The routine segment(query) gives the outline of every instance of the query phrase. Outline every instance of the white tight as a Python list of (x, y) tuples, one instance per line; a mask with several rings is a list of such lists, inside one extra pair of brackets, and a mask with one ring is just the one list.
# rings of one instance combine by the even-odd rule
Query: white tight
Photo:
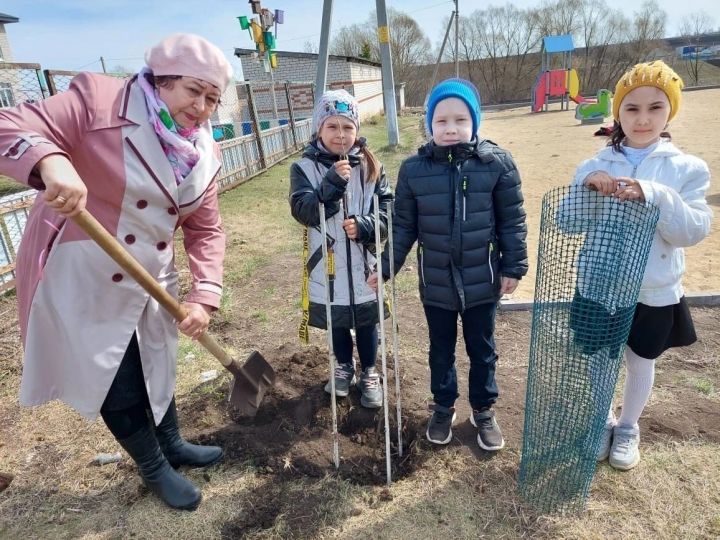
[[(650, 396), (654, 381), (655, 367), (655, 360), (643, 358), (634, 353), (630, 348), (626, 347), (625, 351), (626, 369), (626, 376), (623, 397), (622, 412), (617, 424), (624, 427), (636, 427), (643, 410)], [(614, 422), (612, 405), (608, 415), (608, 422)]]

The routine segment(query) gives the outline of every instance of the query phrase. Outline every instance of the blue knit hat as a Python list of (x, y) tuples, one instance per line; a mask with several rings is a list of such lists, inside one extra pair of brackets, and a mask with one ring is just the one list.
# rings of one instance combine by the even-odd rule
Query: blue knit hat
[(429, 134), (432, 135), (432, 120), (436, 106), (441, 101), (448, 98), (457, 98), (462, 100), (468, 108), (472, 119), (473, 136), (477, 134), (480, 123), (481, 111), (480, 107), (481, 103), (479, 92), (472, 82), (459, 78), (451, 78), (437, 84), (432, 90), (428, 96), (426, 103), (426, 128)]

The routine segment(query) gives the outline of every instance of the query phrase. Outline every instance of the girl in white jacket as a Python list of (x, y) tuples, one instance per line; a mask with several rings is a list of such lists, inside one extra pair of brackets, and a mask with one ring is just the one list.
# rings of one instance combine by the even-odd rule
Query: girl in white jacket
[(650, 395), (654, 379), (655, 361), (667, 348), (690, 345), (696, 341), (696, 335), (682, 286), (682, 277), (685, 269), (683, 248), (697, 244), (709, 234), (712, 212), (704, 198), (710, 179), (707, 163), (696, 157), (685, 154), (673, 145), (665, 130), (679, 110), (683, 83), (679, 76), (661, 60), (636, 65), (621, 77), (617, 84), (613, 103), (615, 126), (610, 143), (593, 158), (582, 163), (577, 170), (573, 185), (584, 185), (606, 196), (611, 196), (623, 201), (635, 200), (656, 205), (660, 213), (625, 352), (626, 374), (621, 417), (616, 419), (610, 407), (597, 461), (607, 459), (615, 469), (628, 470), (636, 466), (640, 458), (638, 421)]

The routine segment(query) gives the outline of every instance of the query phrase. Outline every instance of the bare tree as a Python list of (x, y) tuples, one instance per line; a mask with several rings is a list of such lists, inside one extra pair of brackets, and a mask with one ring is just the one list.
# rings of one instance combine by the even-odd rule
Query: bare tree
[(316, 54), (318, 53), (319, 48), (316, 42), (306, 41), (305, 41), (303, 45), (303, 52), (307, 53)]
[(686, 58), (685, 67), (688, 74), (692, 79), (693, 85), (697, 86), (699, 83), (700, 67), (701, 63), (699, 42), (702, 36), (707, 33), (711, 32), (714, 24), (712, 17), (704, 11), (699, 11), (690, 14), (682, 19), (680, 27), (680, 35), (686, 39), (687, 45), (693, 47), (690, 51)]
[[(395, 82), (406, 82), (406, 94), (412, 94), (419, 83), (425, 84), (425, 80), (419, 80), (416, 74), (416, 67), (431, 62), (431, 43), (416, 21), (410, 16), (402, 12), (392, 9), (388, 9), (388, 18), (390, 33), (390, 44)], [(331, 43), (330, 50), (332, 54), (365, 58), (376, 62), (380, 62), (380, 52), (377, 34), (377, 21), (376, 12), (372, 11), (365, 23), (358, 23), (341, 28), (334, 37)]]
[[(356, 24), (341, 27), (332, 40), (330, 46), (330, 53), (341, 56), (347, 56), (360, 57), (363, 52), (364, 45), (373, 42), (375, 39), (371, 27), (367, 23)], [(380, 56), (376, 55), (370, 59), (375, 60)], [(373, 51), (378, 48), (376, 46)]]
[(498, 102), (517, 98), (526, 95), (526, 89), (520, 90), (531, 71), (537, 70), (540, 62), (531, 54), (537, 49), (541, 36), (538, 30), (537, 19), (531, 11), (519, 9), (509, 4), (502, 7), (491, 7), (485, 10), (478, 10), (472, 13), (466, 18), (461, 18), (460, 45), (460, 58), (466, 61), (468, 76), (476, 85), (480, 82), (490, 101)]

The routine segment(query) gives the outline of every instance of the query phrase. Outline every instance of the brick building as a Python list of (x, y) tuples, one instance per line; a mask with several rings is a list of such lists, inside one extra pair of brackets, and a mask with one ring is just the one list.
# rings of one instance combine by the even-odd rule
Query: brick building
[[(240, 57), (245, 80), (254, 83), (266, 82), (267, 86), (254, 84), (255, 105), (260, 119), (274, 124), (273, 119), (277, 110), (277, 123), (284, 123), (288, 116), (285, 82), (290, 83), (288, 88), (295, 116), (297, 120), (312, 116), (315, 77), (316, 75), (318, 54), (277, 51), (278, 65), (273, 74), (275, 85), (275, 108), (272, 107), (271, 76), (265, 72), (262, 64), (258, 60), (253, 49), (235, 48), (235, 56)], [(383, 97), (381, 71), (381, 64), (360, 58), (330, 55), (328, 61), (327, 80), (329, 89), (345, 89), (358, 99), (361, 119), (383, 112)]]

